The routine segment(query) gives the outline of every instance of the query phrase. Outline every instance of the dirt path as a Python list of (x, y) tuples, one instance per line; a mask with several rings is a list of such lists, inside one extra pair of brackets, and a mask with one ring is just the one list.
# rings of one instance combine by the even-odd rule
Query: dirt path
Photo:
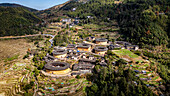
[(40, 34), (33, 34), (35, 35), (30, 35), (18, 36), (10, 36), (0, 37), (0, 39), (12, 39), (19, 38), (32, 37), (42, 35)]

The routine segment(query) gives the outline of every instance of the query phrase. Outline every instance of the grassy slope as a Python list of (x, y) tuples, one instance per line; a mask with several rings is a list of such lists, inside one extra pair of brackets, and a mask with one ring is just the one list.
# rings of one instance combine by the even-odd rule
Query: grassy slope
[(126, 49), (120, 49), (122, 50), (118, 50), (114, 51), (115, 54), (120, 57), (125, 56), (129, 56), (131, 58), (138, 58), (139, 56), (130, 51)]

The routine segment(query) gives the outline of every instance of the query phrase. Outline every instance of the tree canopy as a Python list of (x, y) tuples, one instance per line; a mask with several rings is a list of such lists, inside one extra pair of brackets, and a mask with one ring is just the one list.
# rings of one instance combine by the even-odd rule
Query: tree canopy
[(1, 28), (0, 32), (0, 36), (9, 36), (13, 35), (15, 36), (20, 35), (31, 34), (36, 33), (31, 29), (36, 29), (35, 24), (39, 23), (41, 20), (39, 18), (29, 11), (21, 7), (0, 7), (0, 30)]

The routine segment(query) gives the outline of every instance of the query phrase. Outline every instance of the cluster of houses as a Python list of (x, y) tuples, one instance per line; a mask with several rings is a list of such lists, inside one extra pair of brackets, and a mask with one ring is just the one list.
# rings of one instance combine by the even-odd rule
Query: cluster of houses
[(132, 45), (131, 43), (124, 41), (115, 41), (115, 42), (114, 46), (113, 44), (111, 44), (108, 46), (109, 50), (122, 49), (134, 50), (138, 50), (139, 48), (139, 46), (137, 45)]
[[(121, 49), (124, 48), (131, 50), (137, 50), (139, 47), (135, 45), (131, 45), (130, 43), (122, 41), (116, 41), (115, 44), (108, 44), (108, 40), (104, 38), (99, 38), (95, 39), (95, 37), (89, 37), (89, 39), (94, 40), (95, 43), (91, 43), (85, 42), (87, 43), (73, 44), (68, 44), (67, 47), (63, 47), (55, 46), (53, 51), (52, 54), (47, 54), (44, 58), (47, 63), (45, 66), (49, 65), (51, 61), (56, 63), (62, 60), (62, 61), (66, 62), (68, 60), (76, 61), (76, 63), (72, 65), (70, 65), (70, 69), (73, 69), (70, 72), (71, 75), (79, 75), (87, 73), (92, 73), (92, 69), (94, 68), (96, 64), (96, 60), (98, 59), (102, 60), (98, 63), (102, 66), (107, 66), (107, 64), (103, 58), (103, 57), (107, 52), (107, 50), (114, 50), (117, 48)], [(53, 70), (50, 71), (49, 67), (48, 69), (48, 73), (57, 74), (63, 74), (64, 70), (66, 70), (68, 74), (68, 69), (60, 70), (58, 70), (56, 69), (54, 73)], [(57, 68), (59, 67), (55, 67), (51, 69), (53, 69)], [(99, 55), (96, 57), (94, 56)]]
[(79, 19), (77, 18), (73, 19), (69, 18), (63, 18), (59, 21), (61, 22), (52, 23), (50, 24), (55, 25), (59, 27), (66, 28), (67, 24), (69, 28), (70, 28), (74, 26), (79, 24)]

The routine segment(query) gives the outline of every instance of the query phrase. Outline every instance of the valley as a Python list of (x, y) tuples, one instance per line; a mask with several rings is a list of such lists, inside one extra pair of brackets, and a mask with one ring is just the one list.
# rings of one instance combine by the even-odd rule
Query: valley
[[(0, 96), (144, 96), (169, 96), (169, 79), (170, 50), (169, 45), (169, 8), (169, 2), (166, 0), (161, 1), (151, 0), (146, 1), (134, 0), (71, 0), (57, 6), (52, 7), (48, 9), (39, 11), (22, 6), (23, 5), (0, 4), (0, 20), (4, 22), (9, 21), (1, 24), (0, 36)], [(5, 23), (8, 25), (4, 28)], [(15, 15), (11, 15), (14, 11)], [(6, 19), (1, 20), (6, 17)]]

